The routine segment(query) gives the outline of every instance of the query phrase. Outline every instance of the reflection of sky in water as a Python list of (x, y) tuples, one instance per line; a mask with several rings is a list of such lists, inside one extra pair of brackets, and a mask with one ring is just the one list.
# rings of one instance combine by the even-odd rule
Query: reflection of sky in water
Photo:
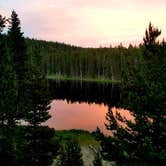
[[(96, 130), (97, 125), (105, 134), (106, 134), (110, 133), (106, 130), (105, 123), (106, 123), (105, 116), (108, 111), (108, 106), (95, 104), (79, 103), (67, 103), (66, 101), (60, 100), (54, 100), (51, 104), (51, 108), (50, 113), (52, 117), (45, 123), (47, 125), (58, 130), (67, 129), (82, 129), (92, 131)], [(121, 112), (123, 111), (122, 115), (125, 116), (125, 114), (130, 117), (129, 112), (127, 112), (122, 109), (119, 111)], [(114, 109), (113, 112), (115, 111), (115, 108), (112, 109)]]
[(52, 117), (45, 123), (50, 127), (52, 127), (58, 130), (65, 129), (82, 129), (92, 131), (96, 130), (97, 125), (102, 131), (106, 132), (105, 125), (104, 126), (105, 121), (105, 117), (107, 110), (108, 112), (108, 107), (103, 105), (93, 104), (81, 103), (67, 103), (66, 101), (58, 100), (54, 100), (51, 105), (51, 108), (50, 113)]

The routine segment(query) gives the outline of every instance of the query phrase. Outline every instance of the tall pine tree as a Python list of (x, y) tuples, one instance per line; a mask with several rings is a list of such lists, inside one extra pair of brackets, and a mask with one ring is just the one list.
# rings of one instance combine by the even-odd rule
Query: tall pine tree
[(25, 90), (26, 76), (28, 72), (28, 57), (26, 49), (26, 45), (25, 40), (21, 31), (21, 26), (20, 21), (16, 12), (14, 11), (12, 11), (11, 17), (9, 20), (10, 26), (9, 24), (8, 37), (8, 41), (9, 51), (13, 64), (13, 68), (16, 74), (16, 77), (18, 85), (17, 98), (16, 97), (17, 103), (17, 108), (16, 112), (17, 114), (17, 118), (19, 119), (23, 117), (25, 113), (25, 106), (24, 106), (26, 102), (26, 95)]
[(8, 50), (6, 41), (7, 39), (6, 35), (3, 35), (2, 33), (5, 26), (6, 18), (0, 15), (0, 116), (0, 123), (1, 125), (14, 126), (16, 121), (16, 100), (15, 100), (17, 96), (17, 84), (15, 72), (12, 65), (13, 64), (12, 61), (10, 54)]
[(8, 33), (9, 39), (9, 45), (11, 53), (13, 57), (13, 62), (14, 68), (16, 72), (17, 78), (19, 81), (23, 80), (27, 72), (28, 67), (27, 66), (28, 62), (28, 58), (26, 49), (26, 45), (25, 40), (21, 31), (21, 24), (17, 14), (15, 11), (12, 11), (11, 17), (9, 22), (10, 22)]
[[(160, 162), (160, 165), (164, 165), (166, 160), (166, 148), (165, 143), (166, 135), (165, 137), (166, 129), (166, 114), (165, 109), (166, 105), (165, 101), (166, 93), (166, 85), (165, 81), (166, 63), (165, 65), (166, 57), (165, 44), (157, 42), (157, 37), (160, 35), (161, 31), (156, 28), (150, 23), (148, 28), (146, 31), (144, 39), (144, 48), (143, 52), (144, 56), (144, 61), (142, 61), (142, 66), (129, 68), (129, 70), (124, 72), (122, 83), (122, 93), (121, 106), (127, 109), (132, 110), (131, 113), (135, 119), (134, 122), (127, 120), (117, 113), (115, 117), (111, 109), (109, 111), (107, 114), (108, 125), (107, 126), (110, 131), (114, 130), (114, 135), (111, 139), (107, 138), (102, 142), (103, 151), (104, 156), (108, 159), (115, 160), (121, 165), (125, 164), (130, 165), (156, 165)], [(118, 123), (118, 121), (124, 122), (128, 126), (125, 127)], [(112, 150), (116, 148), (116, 151)]]
[(16, 105), (17, 87), (16, 76), (14, 70), (13, 71), (12, 61), (10, 55), (8, 51), (6, 40), (7, 40), (6, 35), (3, 34), (3, 30), (5, 26), (6, 20), (6, 18), (0, 15), (0, 161), (1, 165), (12, 165), (14, 166), (16, 163), (14, 150), (13, 141), (13, 134), (14, 136), (13, 130), (15, 126), (16, 122)]

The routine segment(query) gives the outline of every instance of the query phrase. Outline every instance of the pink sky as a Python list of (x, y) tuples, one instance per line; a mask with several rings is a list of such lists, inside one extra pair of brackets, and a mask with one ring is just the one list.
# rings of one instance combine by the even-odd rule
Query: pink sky
[(162, 30), (162, 39), (166, 34), (166, 0), (27, 0), (0, 0), (0, 13), (9, 16), (13, 8), (18, 13), (21, 20), (22, 26), (25, 36), (41, 39), (63, 42), (81, 46), (86, 47), (94, 47), (114, 45), (118, 45), (119, 43), (123, 43), (123, 45), (128, 45), (129, 43), (136, 44), (142, 42), (143, 34), (144, 36), (145, 29), (150, 21), (156, 26)]

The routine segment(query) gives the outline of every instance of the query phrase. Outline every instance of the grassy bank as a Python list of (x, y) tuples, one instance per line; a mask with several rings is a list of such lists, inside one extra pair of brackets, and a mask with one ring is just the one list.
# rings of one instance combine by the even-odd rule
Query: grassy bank
[[(96, 153), (98, 150), (100, 146), (100, 142), (96, 141), (95, 138), (94, 134), (91, 133), (87, 131), (82, 130), (78, 130), (74, 129), (72, 130), (56, 130), (55, 135), (55, 139), (57, 139), (61, 142), (59, 143), (65, 143), (70, 140), (77, 140), (79, 144), (81, 147), (82, 158), (84, 163), (84, 166), (88, 166), (93, 165), (93, 163)], [(115, 166), (115, 165), (107, 161), (103, 160), (102, 161), (102, 165), (105, 166)], [(53, 164), (50, 166), (56, 166), (57, 164), (57, 160), (55, 159)]]
[(60, 80), (64, 81), (62, 80), (67, 81), (80, 81), (89, 82), (104, 83), (120, 83), (120, 80), (112, 80), (100, 78), (96, 78), (84, 77), (85, 78), (77, 77), (73, 77), (75, 76), (71, 77), (60, 75), (56, 75), (56, 74), (54, 75), (49, 75), (45, 76), (48, 78), (46, 79), (53, 80)]
[(70, 140), (77, 140), (80, 145), (83, 146), (87, 146), (92, 145), (96, 147), (99, 147), (99, 142), (95, 140), (95, 138), (93, 134), (87, 131), (82, 130), (78, 130), (72, 129), (74, 130), (56, 130), (55, 134), (55, 138), (58, 139), (59, 139), (63, 142), (64, 140), (64, 142)]

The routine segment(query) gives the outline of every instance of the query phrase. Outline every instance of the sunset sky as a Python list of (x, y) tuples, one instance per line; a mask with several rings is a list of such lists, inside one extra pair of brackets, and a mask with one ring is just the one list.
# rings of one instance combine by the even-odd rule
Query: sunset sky
[(42, 39), (62, 42), (85, 47), (113, 46), (117, 45), (121, 43), (126, 46), (130, 43), (137, 44), (141, 42), (146, 28), (150, 21), (156, 26), (162, 30), (162, 39), (166, 34), (166, 0), (0, 0), (0, 14), (4, 15), (9, 17), (13, 9), (17, 12), (21, 21), (22, 30), (24, 33), (24, 35), (33, 38)]

